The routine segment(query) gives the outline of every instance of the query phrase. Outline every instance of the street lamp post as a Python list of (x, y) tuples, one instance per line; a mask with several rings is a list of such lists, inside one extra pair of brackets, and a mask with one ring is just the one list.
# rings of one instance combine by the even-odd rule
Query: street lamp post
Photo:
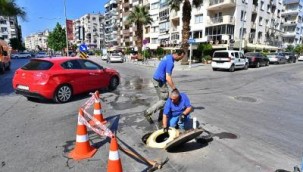
[(67, 53), (66, 51), (68, 57), (69, 55), (69, 51), (68, 42), (67, 27), (67, 23), (66, 8), (66, 0), (64, 0), (64, 9), (65, 17), (65, 21), (66, 29), (65, 27), (66, 39), (66, 43)]

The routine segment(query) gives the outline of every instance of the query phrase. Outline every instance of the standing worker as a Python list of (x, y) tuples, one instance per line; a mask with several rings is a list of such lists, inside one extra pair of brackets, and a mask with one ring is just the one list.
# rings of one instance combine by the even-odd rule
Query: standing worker
[(189, 124), (188, 126), (190, 116), (189, 116), (193, 109), (190, 103), (190, 101), (188, 97), (185, 93), (181, 93), (177, 90), (173, 90), (170, 97), (167, 100), (164, 107), (163, 122), (163, 130), (166, 134), (168, 131), (169, 127), (173, 127), (182, 131), (186, 130), (184, 129), (189, 129)]
[(162, 119), (163, 109), (165, 102), (167, 99), (169, 95), (169, 91), (167, 85), (168, 84), (172, 90), (177, 90), (177, 89), (172, 79), (172, 73), (174, 66), (174, 62), (177, 61), (181, 60), (184, 56), (185, 54), (184, 50), (177, 50), (172, 54), (165, 55), (159, 64), (153, 76), (153, 80), (152, 81), (157, 93), (159, 100), (158, 102), (154, 104), (146, 110), (144, 111), (144, 115), (150, 124), (154, 123), (153, 122), (151, 115), (158, 110), (160, 110), (158, 119), (159, 123)]

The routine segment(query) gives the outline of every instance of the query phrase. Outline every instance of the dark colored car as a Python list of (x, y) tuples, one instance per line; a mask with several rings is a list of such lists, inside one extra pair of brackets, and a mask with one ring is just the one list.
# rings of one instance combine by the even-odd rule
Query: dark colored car
[(268, 66), (269, 64), (269, 59), (265, 56), (263, 55), (259, 52), (249, 52), (245, 54), (245, 57), (248, 58), (249, 62), (249, 66), (252, 67), (260, 68), (258, 67), (262, 66)]
[(288, 63), (296, 63), (297, 59), (296, 55), (294, 53), (290, 52), (285, 52), (281, 54), (284, 54), (285, 58), (286, 58)]
[(13, 87), (16, 93), (27, 97), (29, 100), (33, 98), (46, 99), (51, 99), (56, 102), (63, 103), (70, 101), (74, 95), (86, 92), (93, 91), (100, 89), (105, 89), (114, 90), (120, 84), (120, 78), (119, 74), (116, 70), (105, 68), (94, 62), (86, 59), (82, 59), (75, 57), (57, 57), (53, 58), (31, 59), (27, 64), (17, 70), (16, 71), (13, 78)]

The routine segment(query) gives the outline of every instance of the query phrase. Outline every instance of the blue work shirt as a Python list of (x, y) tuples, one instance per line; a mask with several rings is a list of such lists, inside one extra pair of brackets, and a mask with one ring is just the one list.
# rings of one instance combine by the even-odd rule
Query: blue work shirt
[(188, 97), (185, 93), (180, 93), (180, 97), (179, 102), (178, 104), (174, 104), (170, 98), (168, 98), (165, 104), (163, 113), (169, 118), (174, 117), (178, 117), (186, 108), (191, 107), (190, 101)]
[(166, 83), (166, 73), (170, 74), (171, 76), (172, 74), (172, 73), (174, 66), (174, 59), (172, 54), (169, 54), (165, 56), (164, 57), (159, 64), (155, 72), (153, 77), (155, 80), (159, 80), (163, 82), (164, 83)]

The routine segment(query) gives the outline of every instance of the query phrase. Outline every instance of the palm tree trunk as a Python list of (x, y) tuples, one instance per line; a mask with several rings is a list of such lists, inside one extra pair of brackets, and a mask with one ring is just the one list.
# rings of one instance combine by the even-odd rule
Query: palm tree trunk
[(138, 53), (141, 53), (142, 51), (142, 44), (143, 30), (143, 25), (139, 23), (137, 23), (137, 33), (136, 31), (137, 37), (136, 44), (138, 48)]
[(182, 59), (181, 64), (186, 65), (188, 64), (188, 53), (189, 47), (188, 40), (190, 37), (190, 28), (191, 12), (192, 10), (191, 5), (189, 0), (185, 0), (183, 6), (183, 14), (182, 19), (183, 23), (182, 34), (182, 43), (181, 47), (185, 52), (185, 57)]

